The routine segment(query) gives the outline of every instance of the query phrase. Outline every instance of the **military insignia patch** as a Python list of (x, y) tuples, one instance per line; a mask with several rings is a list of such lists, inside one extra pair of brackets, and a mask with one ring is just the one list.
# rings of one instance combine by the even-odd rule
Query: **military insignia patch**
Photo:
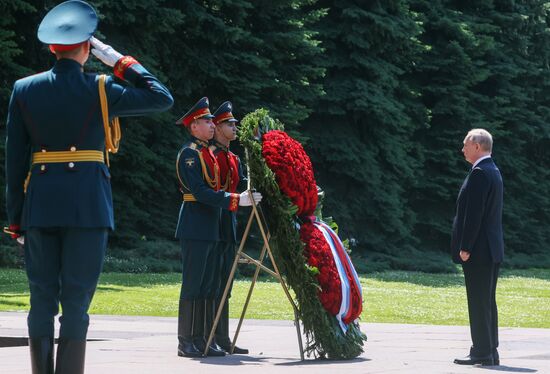
[(186, 158), (185, 161), (186, 166), (189, 168), (193, 167), (195, 160), (194, 158)]

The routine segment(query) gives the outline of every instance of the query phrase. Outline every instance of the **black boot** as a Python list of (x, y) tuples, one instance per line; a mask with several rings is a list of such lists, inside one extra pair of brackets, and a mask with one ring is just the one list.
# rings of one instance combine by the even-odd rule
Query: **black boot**
[(86, 340), (76, 340), (63, 338), (59, 338), (56, 359), (56, 365), (55, 374), (84, 374), (85, 361)]
[(186, 300), (180, 299), (178, 319), (178, 356), (193, 357), (201, 357), (203, 352), (198, 350), (196, 346), (193, 344), (194, 316), (196, 312), (195, 307), (195, 300)]
[[(213, 325), (215, 301), (211, 299), (208, 299), (204, 301), (204, 317), (203, 321), (204, 323), (203, 351), (210, 333)], [(219, 356), (217, 357), (225, 356), (225, 352), (216, 344), (215, 339), (213, 339), (209, 347), (207, 356)]]
[(42, 338), (29, 338), (29, 345), (31, 358), (31, 362), (32, 374), (54, 374), (53, 361), (53, 348), (54, 342), (53, 338), (49, 337), (44, 337)]
[[(221, 316), (216, 329), (216, 343), (225, 351), (230, 354), (248, 354), (250, 350), (235, 346), (232, 353), (231, 348), (232, 343), (229, 337), (229, 317), (228, 302), (226, 301), (222, 310)], [(219, 305), (219, 301), (216, 304), (217, 307)]]

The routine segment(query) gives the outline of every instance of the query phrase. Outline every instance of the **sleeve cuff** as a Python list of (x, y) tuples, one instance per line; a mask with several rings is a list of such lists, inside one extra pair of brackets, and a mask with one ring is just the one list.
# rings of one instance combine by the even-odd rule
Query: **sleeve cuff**
[(240, 197), (240, 195), (238, 194), (231, 194), (229, 208), (229, 210), (234, 212), (237, 211), (239, 203)]
[(124, 56), (117, 61), (114, 67), (114, 75), (118, 78), (124, 80), (125, 80), (124, 76), (127, 69), (132, 66), (140, 63), (132, 57), (130, 56)]

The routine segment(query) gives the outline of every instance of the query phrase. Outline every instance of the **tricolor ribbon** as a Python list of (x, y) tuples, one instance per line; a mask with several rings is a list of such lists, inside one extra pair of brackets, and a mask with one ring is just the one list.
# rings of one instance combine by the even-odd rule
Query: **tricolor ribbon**
[[(341, 283), (341, 289), (342, 299), (340, 308), (336, 317), (343, 332), (346, 333), (348, 324), (358, 318), (362, 309), (362, 290), (359, 278), (348, 255), (342, 242), (335, 232), (325, 223), (321, 221), (317, 221), (313, 224), (322, 232), (325, 239), (331, 249), (332, 255), (336, 265)], [(358, 293), (359, 305), (353, 305), (354, 299), (351, 294), (356, 292)]]

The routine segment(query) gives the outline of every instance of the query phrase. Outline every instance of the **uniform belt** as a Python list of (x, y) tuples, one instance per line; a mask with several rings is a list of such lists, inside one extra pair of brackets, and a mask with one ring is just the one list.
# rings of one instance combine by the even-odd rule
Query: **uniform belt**
[(197, 200), (192, 194), (188, 193), (184, 193), (183, 196), (183, 201), (186, 202), (196, 202)]
[(99, 162), (104, 163), (104, 155), (102, 151), (92, 150), (77, 150), (73, 151), (61, 151), (41, 152), (37, 152), (33, 153), (33, 164), (48, 163), (55, 163), (78, 162)]

